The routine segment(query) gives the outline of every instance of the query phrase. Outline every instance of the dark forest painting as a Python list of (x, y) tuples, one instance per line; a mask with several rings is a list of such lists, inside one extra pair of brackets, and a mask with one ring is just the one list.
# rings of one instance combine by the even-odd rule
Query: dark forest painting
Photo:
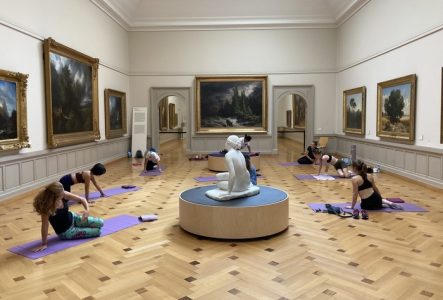
[(267, 77), (222, 77), (220, 78), (197, 78), (197, 132), (244, 132), (253, 131), (262, 132), (266, 131), (266, 110), (267, 106), (266, 87)]
[(0, 70), (0, 150), (8, 150), (19, 149), (29, 147), (27, 129), (26, 102), (26, 97), (27, 81), (28, 75), (4, 70)]
[(354, 89), (348, 90), (343, 92), (343, 131), (346, 133), (364, 135), (365, 131), (365, 119), (366, 97), (366, 87), (360, 87)]
[(98, 59), (92, 58), (68, 47), (55, 42), (53, 39), (49, 38), (44, 41), (45, 75), (45, 87), (46, 95), (48, 142), (49, 147), (57, 147), (85, 142), (93, 141), (100, 137), (98, 125)]
[(127, 133), (126, 103), (126, 93), (122, 92), (111, 89), (105, 89), (105, 132), (106, 138), (113, 138), (120, 137)]
[(410, 141), (414, 141), (415, 137), (415, 113), (416, 91), (416, 75), (415, 74), (379, 83), (378, 88), (377, 129), (377, 135), (386, 138)]
[(93, 107), (92, 98), (92, 67), (79, 61), (54, 53), (50, 53), (51, 75), (52, 110), (53, 130), (53, 134), (62, 134), (79, 132), (84, 131), (91, 131), (93, 119), (92, 112)]

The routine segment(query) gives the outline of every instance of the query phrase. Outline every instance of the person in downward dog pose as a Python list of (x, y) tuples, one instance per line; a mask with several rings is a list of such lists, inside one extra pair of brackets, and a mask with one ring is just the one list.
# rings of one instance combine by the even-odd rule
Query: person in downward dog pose
[(325, 165), (325, 171), (327, 174), (330, 165), (334, 166), (339, 176), (343, 178), (347, 178), (351, 177), (351, 175), (344, 160), (343, 159), (339, 159), (331, 155), (327, 154), (323, 154), (321, 150), (317, 148), (313, 150), (315, 161), (319, 163), (319, 167), (318, 176), (319, 174), (320, 176), (323, 165)]
[(71, 186), (78, 183), (84, 183), (85, 193), (85, 197), (88, 202), (91, 203), (89, 200), (89, 189), (91, 181), (93, 184), (100, 193), (100, 197), (107, 197), (96, 180), (96, 176), (100, 176), (106, 173), (106, 169), (104, 165), (100, 163), (96, 163), (91, 169), (75, 173), (64, 175), (59, 181), (63, 186), (64, 190), (71, 193)]

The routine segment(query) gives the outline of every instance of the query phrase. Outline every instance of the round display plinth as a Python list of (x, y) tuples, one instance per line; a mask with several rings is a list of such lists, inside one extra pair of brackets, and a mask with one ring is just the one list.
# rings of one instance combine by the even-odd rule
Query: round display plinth
[[(208, 169), (213, 171), (224, 172), (228, 172), (227, 168), (225, 164), (225, 158), (224, 154), (220, 153), (212, 153), (208, 155)], [(255, 154), (250, 156), (251, 163), (255, 166), (256, 170), (260, 170), (260, 157), (259, 152)]]
[(206, 196), (205, 192), (211, 189), (215, 189), (216, 185), (198, 187), (187, 190), (181, 193), (179, 199), (179, 216), (181, 228), (191, 233), (202, 236), (214, 238), (227, 239), (245, 239), (263, 237), (275, 234), (284, 231), (288, 226), (289, 207), (288, 194), (281, 190), (275, 188), (264, 186), (260, 186), (260, 192), (258, 195), (226, 201), (216, 201)]

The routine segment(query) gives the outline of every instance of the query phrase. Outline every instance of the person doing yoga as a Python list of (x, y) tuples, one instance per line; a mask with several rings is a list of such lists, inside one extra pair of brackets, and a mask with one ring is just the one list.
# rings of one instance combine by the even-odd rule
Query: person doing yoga
[(345, 178), (349, 178), (351, 175), (344, 160), (343, 159), (339, 159), (331, 155), (327, 154), (323, 154), (321, 150), (317, 148), (313, 150), (315, 160), (318, 162), (319, 166), (318, 176), (319, 174), (320, 176), (323, 165), (325, 165), (325, 173), (327, 173), (329, 168), (329, 165), (333, 165), (337, 172), (340, 177)]
[(318, 146), (317, 141), (313, 141), (307, 148), (307, 149), (303, 156), (298, 159), (297, 162), (300, 164), (313, 164), (315, 160), (314, 151)]
[[(60, 240), (69, 240), (96, 237), (101, 234), (101, 228), (104, 224), (103, 219), (89, 216), (89, 208), (88, 203), (85, 198), (81, 197), (69, 192), (63, 190), (63, 185), (59, 182), (54, 182), (38, 193), (34, 199), (33, 206), (35, 210), (41, 217), (41, 233), (42, 241), (41, 245), (33, 249), (33, 252), (41, 251), (47, 248), (47, 241), (49, 226), (50, 223)], [(82, 215), (69, 211), (68, 200), (76, 201), (81, 203), (85, 209)]]
[(376, 210), (388, 207), (394, 209), (404, 209), (401, 205), (387, 200), (382, 198), (380, 192), (375, 183), (374, 179), (372, 175), (367, 173), (367, 165), (360, 160), (356, 160), (352, 164), (353, 169), (356, 175), (352, 177), (352, 188), (353, 186), (352, 204), (346, 207), (354, 210), (354, 215), (358, 216), (358, 210), (355, 209), (355, 204), (356, 206), (358, 196), (360, 196), (361, 201), (362, 217), (366, 214), (365, 210)]
[(66, 175), (62, 177), (59, 181), (63, 186), (64, 190), (71, 193), (71, 186), (78, 183), (84, 183), (85, 193), (85, 197), (88, 202), (91, 203), (89, 200), (89, 192), (90, 182), (94, 183), (93, 184), (100, 193), (100, 197), (105, 197), (105, 194), (97, 182), (94, 176), (99, 176), (106, 173), (106, 169), (104, 165), (100, 163), (97, 163), (89, 170), (84, 171)]

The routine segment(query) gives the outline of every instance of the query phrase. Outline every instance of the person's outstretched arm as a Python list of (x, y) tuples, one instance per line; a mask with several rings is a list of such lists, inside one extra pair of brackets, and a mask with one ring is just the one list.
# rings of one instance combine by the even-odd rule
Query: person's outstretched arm
[(106, 196), (105, 194), (97, 182), (94, 175), (92, 174), (91, 173), (90, 178), (92, 182), (96, 188), (100, 193), (101, 197), (105, 197)]
[(46, 214), (42, 214), (41, 217), (41, 235), (42, 241), (41, 245), (31, 250), (34, 252), (36, 252), (44, 250), (47, 248), (47, 239), (49, 227), (49, 216)]
[(358, 195), (358, 181), (356, 177), (355, 177), (351, 179), (352, 181), (353, 192), (352, 196), (352, 200), (351, 209), (354, 209), (355, 206), (357, 201)]

